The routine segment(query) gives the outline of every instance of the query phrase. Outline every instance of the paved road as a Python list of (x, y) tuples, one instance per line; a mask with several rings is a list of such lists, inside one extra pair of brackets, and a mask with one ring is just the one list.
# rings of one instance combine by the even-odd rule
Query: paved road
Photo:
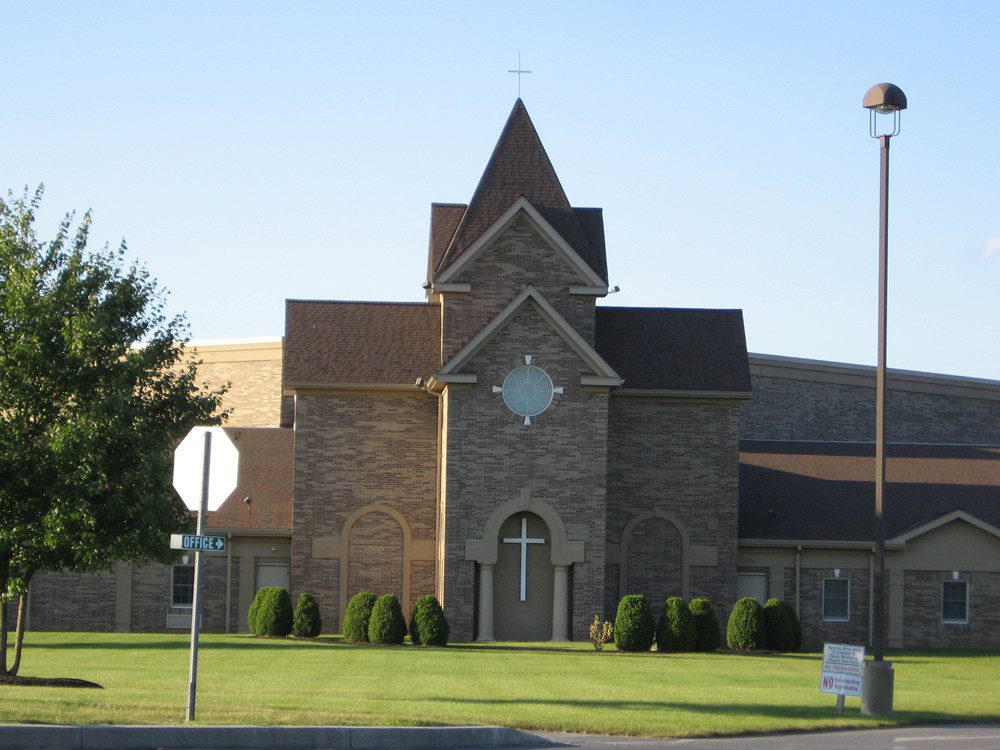
[(541, 734), (544, 738), (565, 748), (577, 748), (584, 750), (843, 750), (1000, 750), (1000, 725), (990, 725), (898, 728), (764, 736), (723, 739), (687, 740), (653, 740), (565, 734)]

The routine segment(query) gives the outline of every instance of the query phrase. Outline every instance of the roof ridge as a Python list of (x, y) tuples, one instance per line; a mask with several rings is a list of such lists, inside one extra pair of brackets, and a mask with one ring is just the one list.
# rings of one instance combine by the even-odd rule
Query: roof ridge
[(378, 305), (411, 306), (420, 307), (437, 308), (438, 306), (429, 302), (413, 301), (383, 301), (361, 300), (326, 300), (312, 299), (286, 298), (286, 303), (328, 304), (347, 305)]
[(680, 311), (703, 312), (719, 312), (742, 313), (742, 308), (705, 308), (683, 307), (659, 307), (631, 306), (619, 306), (599, 305), (596, 310), (658, 311)]

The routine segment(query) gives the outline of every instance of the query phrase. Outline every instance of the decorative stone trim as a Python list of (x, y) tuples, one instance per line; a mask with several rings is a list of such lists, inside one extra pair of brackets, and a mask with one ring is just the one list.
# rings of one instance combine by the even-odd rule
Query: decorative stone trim
[(627, 574), (628, 544), (633, 530), (641, 522), (653, 518), (657, 518), (668, 521), (676, 528), (682, 540), (681, 565), (682, 598), (688, 599), (689, 595), (690, 539), (688, 530), (676, 515), (668, 511), (654, 510), (639, 513), (627, 523), (622, 532), (619, 556), (619, 591), (624, 592), (627, 587)]
[(402, 589), (402, 604), (405, 608), (410, 600), (410, 570), (412, 541), (410, 528), (405, 519), (398, 511), (381, 503), (373, 503), (356, 510), (346, 519), (341, 533), (340, 556), (339, 620), (342, 624), (347, 607), (347, 601), (349, 555), (350, 551), (349, 538), (352, 527), (361, 517), (373, 513), (383, 513), (393, 518), (399, 525), (403, 534)]

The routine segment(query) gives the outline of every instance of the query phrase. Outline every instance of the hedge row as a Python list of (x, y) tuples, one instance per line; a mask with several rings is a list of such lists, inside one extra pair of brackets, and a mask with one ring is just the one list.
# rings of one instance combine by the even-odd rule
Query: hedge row
[[(658, 652), (715, 651), (721, 644), (719, 623), (707, 598), (697, 598), (687, 603), (680, 597), (670, 597), (664, 601), (658, 622), (654, 624), (653, 612), (645, 596), (632, 594), (622, 598), (617, 611), (614, 627), (614, 641), (618, 650), (632, 652), (648, 651), (655, 641)], [(796, 651), (801, 647), (802, 634), (800, 624), (793, 608), (779, 599), (770, 599), (762, 608), (755, 598), (747, 597), (736, 602), (727, 621), (726, 642), (730, 649), (740, 651), (767, 649), (777, 651)]]
[(284, 637), (291, 633), (298, 637), (315, 637), (319, 635), (322, 625), (318, 606), (314, 598), (308, 593), (301, 594), (293, 611), (290, 594), (282, 587), (264, 587), (257, 591), (248, 612), (248, 626), (252, 635)]
[(449, 626), (438, 600), (432, 595), (423, 596), (416, 602), (408, 628), (400, 604), (394, 595), (389, 594), (378, 597), (370, 592), (360, 592), (352, 597), (348, 605), (343, 624), (344, 640), (355, 643), (369, 643), (387, 645), (400, 645), (409, 631), (413, 645), (443, 646), (447, 644), (449, 633)]

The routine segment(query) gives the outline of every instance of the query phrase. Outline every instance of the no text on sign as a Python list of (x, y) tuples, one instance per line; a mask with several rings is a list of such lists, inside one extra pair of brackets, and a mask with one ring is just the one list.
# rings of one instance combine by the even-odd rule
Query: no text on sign
[(865, 647), (861, 646), (828, 643), (824, 645), (820, 691), (822, 693), (853, 696), (857, 697), (861, 694)]
[(175, 450), (173, 485), (188, 508), (193, 511), (199, 511), (205, 466), (204, 467), (206, 432), (211, 435), (209, 478), (206, 498), (208, 511), (217, 511), (237, 486), (239, 459), (239, 452), (233, 442), (221, 427), (193, 427)]
[(205, 552), (224, 552), (226, 549), (226, 538), (221, 536), (215, 536), (183, 534), (170, 534), (170, 548), (177, 550), (204, 551)]

